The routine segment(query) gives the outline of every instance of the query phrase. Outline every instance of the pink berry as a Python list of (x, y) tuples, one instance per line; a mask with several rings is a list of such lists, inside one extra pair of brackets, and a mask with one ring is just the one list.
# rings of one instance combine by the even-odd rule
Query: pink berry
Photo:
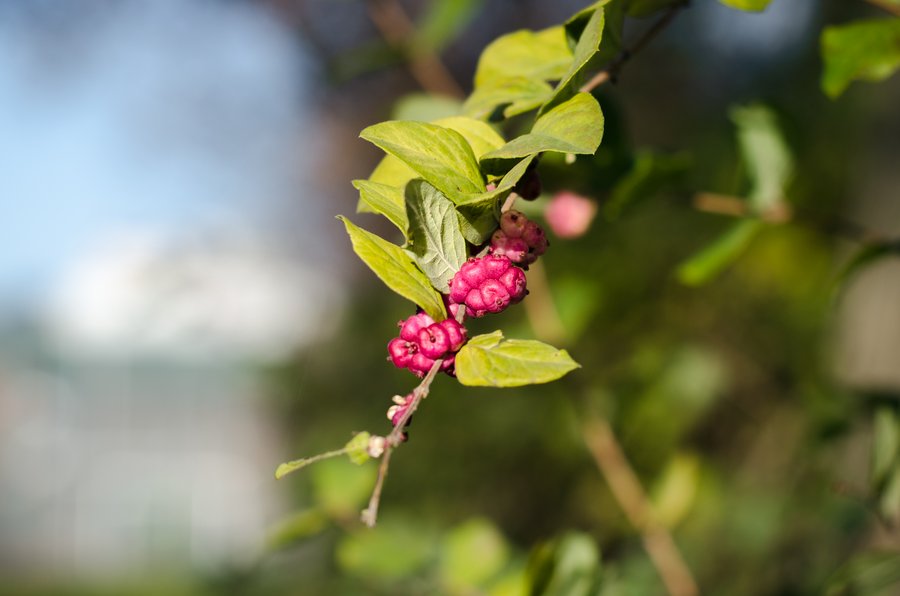
[(483, 268), (485, 279), (495, 279), (507, 271), (507, 269), (512, 266), (511, 260), (503, 256), (488, 255), (480, 260)]
[(498, 229), (493, 235), (491, 239), (491, 254), (499, 256), (505, 256), (515, 263), (520, 263), (524, 261), (529, 251), (529, 245), (521, 238), (512, 238), (504, 234), (502, 230)]
[(500, 228), (507, 237), (514, 238), (520, 238), (523, 232), (525, 225), (528, 221), (525, 215), (518, 211), (514, 210), (510, 210), (503, 213), (500, 218)]
[(420, 330), (418, 336), (419, 351), (425, 356), (435, 360), (441, 358), (448, 352), (450, 345), (448, 334), (440, 324), (433, 324), (426, 328)]
[(412, 357), (408, 367), (413, 373), (420, 377), (424, 377), (426, 373), (430, 371), (431, 368), (434, 364), (434, 360), (425, 356), (421, 353), (415, 353)]
[(458, 322), (454, 319), (447, 319), (437, 324), (441, 326), (447, 335), (449, 346), (449, 352), (454, 353), (459, 350), (466, 341), (466, 329)]
[(526, 278), (524, 272), (519, 267), (510, 267), (499, 279), (500, 283), (502, 284), (509, 295), (511, 303), (516, 303), (522, 300), (527, 293), (526, 286)]
[(407, 318), (401, 325), (400, 337), (405, 340), (411, 342), (417, 341), (419, 330), (428, 326), (434, 324), (434, 320), (424, 312), (420, 312)]
[(555, 195), (548, 204), (545, 211), (545, 218), (553, 233), (560, 238), (575, 238), (585, 234), (597, 212), (597, 204), (590, 199), (570, 192), (560, 192)]
[[(468, 260), (454, 277), (450, 285), (451, 289), (450, 300), (458, 304), (466, 304), (468, 316), (481, 317), (488, 313), (498, 313), (505, 309), (510, 303), (519, 301), (525, 295), (524, 273), (512, 264), (509, 258), (499, 255), (488, 255), (481, 258)], [(508, 273), (511, 269), (519, 272)], [(501, 283), (501, 278), (507, 280)]]
[(536, 250), (542, 245), (546, 248), (546, 238), (543, 230), (536, 222), (528, 221), (523, 232), (522, 237), (528, 245), (530, 247)]
[(451, 355), (443, 361), (440, 370), (444, 372), (450, 376), (455, 377), (455, 355)]
[(414, 354), (418, 351), (418, 347), (413, 343), (398, 337), (389, 342), (388, 348), (390, 359), (395, 366), (399, 368), (406, 368), (410, 363)]
[(480, 288), (485, 308), (489, 312), (498, 313), (505, 309), (510, 303), (510, 296), (503, 284), (496, 279), (489, 279), (484, 282)]
[(462, 277), (470, 287), (475, 287), (481, 284), (486, 278), (486, 274), (484, 268), (484, 259), (480, 259), (470, 258), (467, 262), (463, 264), (459, 271), (456, 275)]

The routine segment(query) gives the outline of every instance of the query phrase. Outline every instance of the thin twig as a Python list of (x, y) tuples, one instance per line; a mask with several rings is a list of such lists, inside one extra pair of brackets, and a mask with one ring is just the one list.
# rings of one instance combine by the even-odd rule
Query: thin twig
[(656, 519), (652, 507), (635, 473), (629, 464), (607, 421), (597, 416), (591, 416), (583, 425), (582, 431), (588, 447), (598, 467), (605, 477), (614, 496), (631, 524), (640, 532), (644, 547), (658, 572), (670, 596), (694, 596), (699, 594), (699, 589), (677, 546), (668, 530)]
[(607, 82), (615, 82), (619, 73), (626, 63), (635, 55), (641, 51), (658, 35), (668, 26), (679, 12), (689, 4), (685, 1), (670, 8), (631, 46), (622, 50), (616, 58), (605, 68), (597, 73), (580, 88), (580, 92), (589, 92)]
[[(462, 89), (435, 53), (426, 48), (416, 46), (410, 48), (408, 65), (410, 72), (420, 86), (428, 92), (434, 94), (440, 94), (460, 98), (464, 96)], [(367, 0), (366, 3), (371, 20), (388, 43), (401, 47), (406, 46), (414, 39), (415, 28), (413, 23), (397, 0)]]
[(886, 11), (896, 16), (900, 16), (900, 6), (893, 4), (887, 2), (883, 0), (865, 0), (870, 4)]
[(753, 210), (746, 200), (730, 195), (702, 192), (694, 196), (694, 206), (697, 210), (710, 213), (735, 217), (754, 217), (770, 223), (786, 223), (792, 219), (793, 214), (789, 205), (784, 202), (779, 202), (772, 208), (760, 213)]
[(388, 471), (390, 458), (394, 449), (405, 441), (405, 428), (421, 402), (428, 394), (432, 383), (444, 361), (439, 359), (433, 365), (421, 382), (412, 392), (406, 409), (391, 432), (386, 438), (384, 450), (375, 485), (367, 507), (361, 514), (362, 521), (370, 528), (376, 524), (382, 489)]
[(818, 221), (815, 216), (803, 212), (795, 213), (790, 206), (785, 203), (774, 209), (763, 213), (755, 213), (746, 201), (739, 197), (714, 193), (699, 193), (694, 196), (693, 204), (696, 209), (703, 212), (740, 218), (756, 218), (766, 222), (776, 224), (793, 223), (826, 235), (842, 238), (860, 244), (883, 244), (900, 243), (900, 239), (892, 239), (883, 233), (868, 228), (854, 221), (836, 215), (826, 222)]

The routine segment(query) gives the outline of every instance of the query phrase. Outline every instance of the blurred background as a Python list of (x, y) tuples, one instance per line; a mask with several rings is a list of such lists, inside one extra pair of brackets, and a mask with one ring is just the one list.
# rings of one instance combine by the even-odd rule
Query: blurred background
[[(381, 154), (356, 136), (364, 126), (393, 117), (427, 119), (456, 111), (484, 46), (504, 32), (557, 25), (586, 4), (575, 0), (157, 0), (0, 0), (0, 594), (662, 594), (662, 583), (588, 451), (579, 421), (584, 407), (607, 419), (705, 594), (820, 594), (831, 582), (857, 572), (885, 594), (900, 575), (900, 474), (896, 474), (900, 389), (900, 263), (886, 257), (842, 276), (848, 263), (873, 240), (900, 236), (900, 79), (856, 84), (835, 101), (820, 91), (822, 26), (886, 14), (863, 1), (775, 0), (763, 14), (733, 11), (712, 0), (697, 0), (610, 84), (596, 91), (606, 117), (605, 140), (594, 157), (541, 162), (545, 196), (525, 207), (537, 219), (553, 193), (570, 189), (594, 200), (600, 211), (587, 233), (571, 241), (553, 237), (539, 274), (548, 284), (542, 301), (474, 324), (473, 334), (502, 327), (508, 337), (549, 337), (584, 365), (566, 381), (524, 389), (474, 390), (440, 378), (392, 466), (376, 531), (362, 530), (357, 517), (371, 490), (376, 466), (330, 461), (276, 483), (271, 475), (278, 462), (339, 447), (356, 431), (387, 432), (390, 397), (415, 385), (411, 375), (385, 364), (385, 345), (411, 310), (353, 257), (337, 213), (395, 240), (384, 220), (355, 213), (354, 178), (366, 178)], [(719, 275), (700, 287), (679, 282), (678, 266), (729, 230), (734, 218), (696, 208), (698, 193), (741, 197), (749, 183), (739, 144), (740, 106), (766, 104), (794, 164), (786, 195), (793, 218), (766, 225)], [(628, 19), (624, 38), (632, 39), (653, 21)]]

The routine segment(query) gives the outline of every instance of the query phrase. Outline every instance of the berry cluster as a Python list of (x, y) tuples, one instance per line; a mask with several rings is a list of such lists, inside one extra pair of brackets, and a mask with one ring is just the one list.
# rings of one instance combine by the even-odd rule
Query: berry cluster
[(420, 312), (399, 323), (400, 329), (399, 337), (393, 339), (388, 343), (389, 360), (399, 368), (407, 368), (419, 377), (424, 377), (438, 359), (444, 360), (440, 370), (453, 376), (454, 372), (455, 354), (466, 341), (466, 329), (454, 319), (449, 319), (436, 323), (429, 315)]
[(470, 258), (460, 269), (451, 281), (449, 298), (451, 303), (465, 304), (467, 317), (480, 317), (490, 313), (499, 313), (509, 306), (522, 300), (526, 294), (526, 278), (523, 270), (515, 266), (507, 256), (488, 255), (480, 258)]
[(548, 240), (542, 228), (536, 223), (530, 220), (522, 213), (514, 210), (510, 210), (502, 214), (500, 221), (500, 226), (492, 235), (490, 248), (491, 254), (506, 257), (511, 261), (526, 267), (537, 260), (537, 258), (545, 252), (548, 246)]

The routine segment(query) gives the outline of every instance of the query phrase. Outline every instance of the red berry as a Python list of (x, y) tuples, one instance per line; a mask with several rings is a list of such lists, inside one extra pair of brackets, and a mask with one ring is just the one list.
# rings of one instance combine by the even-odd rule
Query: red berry
[(413, 355), (408, 367), (413, 373), (420, 377), (424, 377), (426, 373), (430, 371), (431, 368), (434, 364), (434, 360), (425, 356), (421, 353), (417, 353)]
[[(451, 302), (466, 304), (468, 316), (479, 317), (489, 313), (498, 313), (505, 309), (510, 303), (519, 301), (525, 294), (524, 273), (512, 264), (508, 257), (497, 255), (488, 255), (478, 259), (471, 259), (463, 266), (450, 283), (451, 290), (450, 297)], [(519, 272), (508, 273), (511, 269)], [(501, 277), (508, 281), (500, 282)]]
[(517, 267), (511, 267), (501, 276), (499, 280), (509, 294), (511, 303), (516, 303), (522, 300), (527, 293), (526, 286), (526, 278), (524, 272)]
[(500, 228), (505, 235), (511, 238), (520, 238), (524, 230), (524, 227), (528, 220), (525, 215), (518, 211), (514, 210), (510, 210), (503, 213), (500, 218)]
[(418, 350), (416, 344), (407, 341), (399, 337), (389, 341), (388, 348), (390, 359), (395, 366), (399, 368), (405, 368), (410, 364), (412, 357)]
[(458, 322), (454, 319), (447, 319), (438, 324), (443, 328), (447, 335), (449, 344), (449, 352), (454, 353), (459, 350), (466, 341), (466, 329)]
[(433, 324), (426, 328), (420, 330), (418, 336), (418, 343), (420, 352), (427, 357), (435, 360), (443, 357), (448, 351), (450, 347), (450, 342), (447, 333), (440, 324)]
[(434, 320), (424, 312), (420, 312), (407, 318), (401, 325), (400, 336), (404, 340), (411, 342), (417, 341), (418, 334), (419, 330), (428, 326), (434, 324)]

